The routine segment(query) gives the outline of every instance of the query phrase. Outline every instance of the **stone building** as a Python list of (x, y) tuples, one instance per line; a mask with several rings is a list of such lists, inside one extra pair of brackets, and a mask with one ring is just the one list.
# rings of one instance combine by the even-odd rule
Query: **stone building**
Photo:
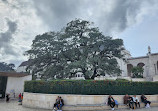
[(126, 76), (132, 77), (132, 74), (131, 69), (136, 66), (142, 67), (144, 70), (143, 74), (143, 78), (144, 78), (148, 81), (157, 81), (158, 73), (158, 53), (151, 53), (150, 46), (148, 49), (148, 52), (146, 56), (145, 56), (130, 58), (127, 59), (127, 73), (128, 75)]

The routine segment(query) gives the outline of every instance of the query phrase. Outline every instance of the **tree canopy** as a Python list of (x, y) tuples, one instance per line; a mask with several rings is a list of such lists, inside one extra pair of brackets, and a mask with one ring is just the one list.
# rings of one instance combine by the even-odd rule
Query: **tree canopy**
[(25, 52), (27, 53), (24, 54), (29, 55), (29, 56), (33, 61), (31, 65), (27, 68), (32, 70), (34, 76), (34, 78), (37, 73), (41, 75), (41, 78), (46, 78), (44, 79), (52, 78), (50, 79), (59, 78), (69, 78), (73, 77), (79, 72), (87, 79), (95, 79), (93, 78), (99, 75), (118, 75), (122, 72), (121, 71), (118, 65), (116, 58), (121, 58), (124, 56), (120, 53), (124, 49), (123, 44), (123, 40), (121, 39), (112, 39), (114, 38), (108, 36), (104, 36), (99, 30), (99, 28), (93, 26), (91, 22), (79, 19), (75, 19), (68, 23), (66, 27), (62, 28), (63, 29), (59, 32), (48, 32), (41, 35), (37, 35), (33, 41), (33, 43), (31, 49)]
[(11, 63), (9, 64), (8, 64), (4, 62), (0, 62), (0, 71), (14, 71), (14, 69), (15, 65)]

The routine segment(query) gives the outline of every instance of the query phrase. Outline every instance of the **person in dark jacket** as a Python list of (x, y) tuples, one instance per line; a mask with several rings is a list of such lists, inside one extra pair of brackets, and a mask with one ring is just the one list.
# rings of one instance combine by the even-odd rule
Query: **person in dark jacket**
[(141, 103), (142, 101), (145, 105), (145, 107), (148, 103), (150, 106), (151, 102), (147, 100), (147, 99), (144, 95), (143, 93), (141, 96)]
[(110, 95), (109, 94), (108, 101), (108, 106), (109, 104), (112, 109), (113, 111), (115, 106), (115, 101), (113, 97)]
[(61, 110), (64, 105), (64, 100), (60, 97), (59, 96), (59, 100), (56, 106), (58, 110)]
[(53, 109), (56, 110), (56, 107), (59, 102), (60, 98), (59, 96), (58, 96), (54, 104)]
[(129, 96), (129, 107), (130, 109), (134, 109), (134, 104), (133, 97)]

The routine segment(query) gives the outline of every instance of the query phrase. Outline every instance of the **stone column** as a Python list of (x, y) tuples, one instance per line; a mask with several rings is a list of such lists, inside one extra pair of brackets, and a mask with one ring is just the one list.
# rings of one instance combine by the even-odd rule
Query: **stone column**
[(147, 55), (149, 56), (149, 69), (148, 78), (151, 82), (153, 78), (154, 74), (155, 75), (154, 71), (155, 73), (154, 64), (153, 63), (151, 54)]

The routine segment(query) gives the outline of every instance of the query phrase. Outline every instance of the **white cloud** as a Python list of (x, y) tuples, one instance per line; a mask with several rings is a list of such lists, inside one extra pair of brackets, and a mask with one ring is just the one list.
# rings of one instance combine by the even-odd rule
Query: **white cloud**
[[(9, 63), (12, 61), (16, 62), (17, 61), (21, 62), (22, 61), (27, 59), (28, 58), (23, 56), (24, 51), (28, 50), (30, 48), (32, 41), (36, 35), (40, 33), (45, 33), (43, 32), (48, 31), (47, 25), (44, 25), (40, 18), (37, 16), (35, 11), (32, 5), (33, 5), (33, 3), (24, 1), (22, 2), (17, 1), (15, 0), (16, 1), (5, 2), (0, 4), (1, 8), (0, 13), (0, 19), (2, 22), (0, 23), (0, 27), (2, 27), (0, 34), (6, 33), (8, 26), (6, 22), (6, 18), (13, 22), (16, 22), (17, 26), (17, 28), (14, 34), (12, 34), (12, 39), (10, 42), (2, 41), (4, 45), (8, 44), (8, 46), (0, 46), (0, 61), (6, 62)], [(1, 39), (5, 39), (7, 37), (0, 37)], [(11, 51), (15, 53), (8, 53), (8, 51)], [(8, 50), (5, 49), (8, 48)], [(24, 6), (26, 7), (23, 7)]]
[(95, 25), (99, 27), (104, 34), (117, 36), (124, 31), (133, 25), (142, 23), (146, 17), (155, 16), (155, 14), (158, 10), (158, 0), (77, 0), (79, 1), (73, 0), (34, 0), (30, 1), (26, 0), (3, 0), (0, 4), (0, 28), (1, 26), (0, 32), (1, 34), (6, 32), (8, 27), (7, 23), (6, 18), (13, 22), (16, 22), (17, 26), (17, 30), (15, 32), (12, 36), (12, 41), (7, 43), (10, 45), (12, 51), (17, 54), (10, 54), (4, 53), (4, 47), (3, 50), (0, 46), (0, 61), (8, 62), (14, 62), (18, 64), (22, 61), (28, 58), (23, 56), (24, 51), (28, 50), (32, 43), (32, 41), (36, 35), (41, 34), (45, 32), (55, 30), (59, 30), (66, 25), (66, 23), (73, 19), (78, 18), (85, 19), (95, 23)]

